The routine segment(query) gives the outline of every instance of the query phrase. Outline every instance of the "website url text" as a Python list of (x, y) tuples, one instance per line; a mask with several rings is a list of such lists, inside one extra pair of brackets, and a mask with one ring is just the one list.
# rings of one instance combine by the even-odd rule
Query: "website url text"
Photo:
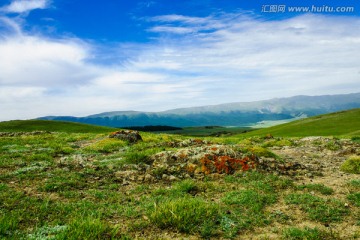
[(294, 13), (303, 13), (307, 12), (312, 13), (350, 13), (355, 12), (355, 8), (350, 6), (335, 7), (326, 5), (318, 6), (313, 5), (311, 6), (296, 6), (276, 5), (263, 5), (262, 8), (261, 12), (266, 13), (287, 13), (285, 12)]

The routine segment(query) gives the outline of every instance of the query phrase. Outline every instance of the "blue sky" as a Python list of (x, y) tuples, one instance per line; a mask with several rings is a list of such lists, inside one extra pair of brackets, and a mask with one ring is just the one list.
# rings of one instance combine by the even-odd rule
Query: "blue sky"
[(261, 0), (237, 1), (229, 0), (179, 1), (175, 0), (131, 1), (118, 0), (96, 1), (46, 0), (0, 0), (0, 120), (25, 119), (48, 115), (69, 115), (82, 116), (106, 111), (125, 110), (158, 111), (174, 108), (259, 100), (298, 95), (316, 95), (360, 92), (360, 0), (333, 1), (327, 0), (297, 1)]

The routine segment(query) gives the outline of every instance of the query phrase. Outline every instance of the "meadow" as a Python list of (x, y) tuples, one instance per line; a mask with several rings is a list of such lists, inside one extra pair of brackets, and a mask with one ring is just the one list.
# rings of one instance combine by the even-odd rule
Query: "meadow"
[[(144, 140), (134, 143), (107, 137), (114, 129), (60, 122), (39, 122), (29, 121), (0, 123), (0, 223), (0, 239), (9, 239), (210, 239), (360, 239), (360, 181), (357, 169), (352, 173), (341, 167), (351, 158), (355, 164), (359, 162), (360, 137), (347, 124), (336, 126), (345, 130), (333, 133), (332, 127), (326, 136), (316, 137), (293, 136), (295, 130), (281, 136), (262, 130), (255, 136), (245, 136), (254, 132), (226, 137), (192, 137), (169, 134), (140, 133)], [(303, 131), (312, 133), (307, 129)]]

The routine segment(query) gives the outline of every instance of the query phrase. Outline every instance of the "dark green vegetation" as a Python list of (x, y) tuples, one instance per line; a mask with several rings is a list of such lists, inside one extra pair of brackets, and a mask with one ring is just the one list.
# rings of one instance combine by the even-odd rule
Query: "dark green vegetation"
[(14, 120), (12, 121), (0, 122), (0, 132), (18, 132), (41, 131), (61, 132), (74, 133), (103, 133), (117, 130), (114, 128), (104, 127), (91, 125), (60, 121), (35, 120)]
[[(343, 230), (343, 226), (360, 225), (359, 181), (353, 173), (353, 179), (341, 185), (341, 191), (325, 184), (303, 183), (308, 179), (304, 176), (289, 176), (271, 172), (249, 171), (239, 171), (232, 175), (219, 174), (195, 175), (191, 178), (167, 180), (163, 176), (167, 169), (158, 168), (153, 179), (139, 178), (138, 172), (144, 171), (152, 165), (152, 155), (164, 151), (177, 150), (182, 147), (172, 143), (186, 142), (187, 137), (176, 135), (141, 133), (143, 141), (133, 144), (108, 137), (109, 131), (99, 127), (99, 132), (93, 132), (94, 126), (81, 126), (86, 133), (81, 133), (77, 124), (63, 124), (38, 121), (34, 123), (46, 123), (40, 128), (24, 125), (8, 125), (8, 131), (16, 129), (20, 131), (45, 130), (54, 133), (26, 134), (0, 137), (0, 239), (128, 239), (203, 238), (207, 239), (234, 238), (285, 239), (356, 239), (360, 232)], [(292, 147), (303, 144), (296, 139), (290, 138), (267, 139), (260, 136), (246, 139), (233, 137), (207, 137), (207, 140), (220, 145), (233, 146), (245, 153), (253, 153), (260, 157), (271, 158), (281, 162), (285, 159), (273, 153), (273, 147)], [(336, 140), (331, 140), (329, 146), (329, 151), (337, 153), (341, 147), (334, 147)], [(201, 139), (195, 139), (191, 144), (204, 144)], [(190, 151), (204, 146), (195, 145), (189, 147)], [(177, 155), (180, 160), (185, 156)], [(55, 125), (59, 132), (54, 132)]]
[(243, 135), (247, 137), (252, 136), (265, 136), (266, 134), (270, 134), (274, 136), (293, 137), (318, 136), (360, 136), (360, 108), (356, 109), (317, 116), (284, 124), (268, 128), (260, 129)]
[[(177, 130), (170, 131), (166, 131), (166, 133), (171, 134), (176, 134), (186, 136), (192, 136), (207, 137), (205, 136), (220, 137), (229, 136), (254, 130), (248, 127), (231, 127), (211, 126), (205, 126), (203, 127), (187, 127)], [(158, 131), (161, 132), (165, 133), (165, 131)]]
[(278, 98), (267, 100), (254, 102), (234, 103), (224, 104), (209, 106), (176, 109), (160, 112), (143, 112), (131, 111), (109, 112), (92, 115), (85, 117), (65, 117), (59, 116), (41, 118), (49, 120), (61, 120), (105, 126), (120, 127), (158, 125), (163, 125), (179, 127), (196, 126), (239, 126), (252, 125), (264, 121), (290, 120), (305, 116), (312, 116), (360, 107), (360, 93), (353, 94), (318, 96), (298, 96), (287, 98)]
[(175, 127), (169, 126), (160, 125), (156, 126), (150, 125), (148, 126), (136, 126), (124, 127), (124, 129), (128, 129), (133, 130), (147, 132), (166, 132), (178, 130), (182, 130), (182, 128)]

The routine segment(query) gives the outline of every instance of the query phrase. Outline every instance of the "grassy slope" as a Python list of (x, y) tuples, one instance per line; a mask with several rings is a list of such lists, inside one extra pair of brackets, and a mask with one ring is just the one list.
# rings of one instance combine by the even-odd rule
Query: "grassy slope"
[(19, 132), (24, 131), (22, 132), (35, 131), (50, 131), (57, 132), (78, 133), (102, 133), (116, 130), (113, 128), (104, 127), (85, 124), (67, 122), (59, 121), (37, 120), (15, 120), (13, 121), (0, 122), (0, 132)]
[(360, 135), (360, 109), (354, 109), (345, 111), (322, 115), (317, 116), (284, 124), (268, 128), (261, 129), (244, 134), (241, 136), (255, 136), (262, 135), (271, 134), (275, 136), (293, 137), (316, 136), (349, 136)]

